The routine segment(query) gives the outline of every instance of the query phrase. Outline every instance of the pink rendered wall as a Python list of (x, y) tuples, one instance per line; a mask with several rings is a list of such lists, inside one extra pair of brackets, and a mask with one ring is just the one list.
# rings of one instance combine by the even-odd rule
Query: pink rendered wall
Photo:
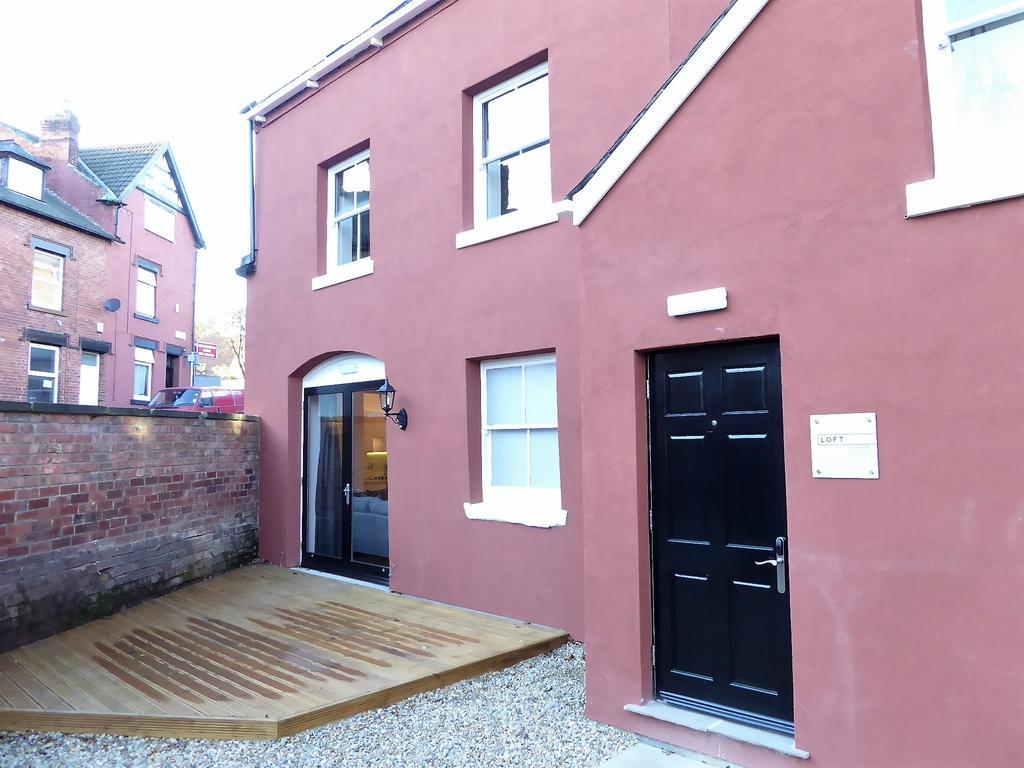
[[(326, 354), (354, 350), (382, 359), (412, 420), (408, 432), (389, 435), (392, 589), (554, 625), (582, 637), (581, 503), (576, 232), (558, 225), (458, 251), (453, 247), (470, 191), (463, 179), (465, 90), (510, 66), (547, 51), (551, 69), (551, 116), (554, 189), (564, 193), (576, 182), (643, 105), (669, 63), (665, 45), (647, 45), (654, 34), (664, 42), (665, 6), (651, 3), (650, 12), (622, 18), (617, 1), (591, 2), (585, 15), (574, 4), (533, 1), (513, 5), (480, 0), (460, 0), (406, 31), (332, 83), (325, 77), (315, 96), (276, 111), (258, 135), (259, 271), (249, 280), (247, 409), (263, 418), (261, 552), (270, 561), (291, 565), (299, 562), (301, 375)], [(541, 530), (500, 523), (466, 520), (463, 508), (477, 482), (468, 458), (474, 430), (467, 421), (467, 360), (553, 349), (558, 361), (562, 493), (569, 520), (564, 528)], [(371, 147), (373, 275), (313, 292), (309, 284), (322, 260), (323, 165), (343, 151), (368, 141)], [(613, 37), (621, 41), (620, 62), (597, 80), (591, 74), (606, 67), (607, 53), (592, 42)], [(484, 17), (493, 34), (479, 35)]]
[[(107, 313), (108, 331), (104, 336), (114, 344), (106, 368), (108, 404), (114, 406), (131, 406), (134, 377), (134, 347), (130, 344), (135, 335), (159, 342), (154, 369), (152, 391), (161, 389), (165, 383), (166, 344), (176, 345), (190, 352), (193, 341), (193, 326), (196, 245), (187, 217), (182, 214), (175, 215), (175, 239), (173, 243), (145, 229), (144, 222), (144, 193), (137, 189), (129, 194), (120, 213), (118, 233), (124, 243), (112, 242), (108, 252), (108, 298), (120, 298), (122, 305), (116, 313)], [(136, 264), (137, 256), (156, 263), (162, 268), (157, 281), (156, 315), (160, 322), (156, 324), (135, 318)], [(184, 357), (179, 360), (178, 380), (181, 385), (189, 384), (189, 369)], [(182, 340), (175, 335), (176, 331), (185, 332), (186, 339)]]
[[(1024, 420), (1021, 392), (1024, 322), (1021, 295), (1024, 202), (1019, 199), (905, 221), (905, 184), (932, 177), (927, 101), (915, 3), (868, 2), (847, 4), (791, 0), (771, 3), (580, 230), (583, 477), (620, 477), (620, 482), (583, 484), (589, 714), (599, 719), (753, 766), (793, 765), (792, 759), (649, 721), (621, 709), (651, 697), (650, 594), (642, 351), (678, 345), (780, 335), (783, 374), (797, 744), (828, 768), (1018, 766), (1024, 761), (1024, 664), (1024, 616), (1019, 609), (1024, 577), (1024, 478), (1018, 439)], [(808, 416), (813, 413), (877, 411), (881, 479), (870, 481), (811, 479)], [(719, 286), (729, 290), (728, 310), (681, 319), (666, 317), (666, 295)]]

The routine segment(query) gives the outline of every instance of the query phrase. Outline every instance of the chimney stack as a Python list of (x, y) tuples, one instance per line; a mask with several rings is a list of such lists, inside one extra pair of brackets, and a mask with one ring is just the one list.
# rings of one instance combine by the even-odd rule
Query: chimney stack
[(62, 111), (43, 120), (41, 128), (42, 135), (41, 144), (55, 156), (65, 157), (69, 165), (76, 166), (79, 158), (78, 137), (80, 126), (78, 119), (69, 108), (65, 107)]

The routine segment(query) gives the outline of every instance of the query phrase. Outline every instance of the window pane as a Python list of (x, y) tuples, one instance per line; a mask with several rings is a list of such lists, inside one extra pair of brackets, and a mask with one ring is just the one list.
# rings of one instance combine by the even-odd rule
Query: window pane
[(142, 363), (136, 363), (134, 371), (134, 395), (140, 398), (149, 397), (149, 377), (150, 365)]
[(346, 264), (354, 260), (354, 249), (356, 241), (355, 236), (355, 217), (349, 217), (340, 221), (335, 225), (337, 228), (337, 244), (336, 265)]
[(136, 307), (136, 312), (152, 317), (155, 316), (155, 287), (140, 280), (137, 284)]
[(947, 18), (951, 23), (960, 20), (975, 16), (992, 11), (994, 9), (1007, 4), (1007, 0), (946, 0)]
[(558, 442), (558, 429), (543, 429), (541, 430), (530, 430), (530, 486), (540, 488), (560, 488)]
[(370, 228), (369, 223), (370, 211), (365, 211), (358, 215), (358, 238), (356, 244), (355, 260), (369, 257), (370, 253)]
[(555, 362), (539, 365), (530, 365), (525, 367), (526, 393), (526, 424), (557, 424), (556, 387), (556, 371)]
[(56, 365), (57, 353), (55, 349), (34, 346), (30, 348), (30, 361), (29, 370), (38, 373), (56, 373)]
[(528, 487), (527, 467), (527, 430), (501, 430), (490, 432), (491, 446), (491, 485), (498, 486)]
[(494, 161), (487, 166), (488, 217), (491, 218), (516, 211), (545, 206), (551, 204), (551, 184), (550, 145), (544, 145), (503, 161)]
[(138, 280), (142, 283), (152, 286), (156, 286), (157, 282), (157, 277), (156, 273), (148, 269), (139, 266), (138, 271)]
[(336, 175), (335, 187), (336, 191), (335, 212), (335, 216), (341, 215), (353, 210), (355, 206), (355, 192), (348, 187), (345, 183), (345, 179), (346, 171), (342, 171)]
[(544, 76), (484, 104), (485, 147), (484, 154), (488, 157), (502, 155), (548, 138), (549, 131), (548, 110), (548, 76)]
[(962, 39), (953, 44), (954, 80), (957, 120), (961, 146), (970, 148), (970, 160), (986, 167), (1024, 167), (1024, 143), (1021, 139), (1024, 122), (1024, 21), (995, 28), (982, 34)]
[(30, 375), (28, 378), (28, 402), (41, 402), (56, 403), (56, 396), (55, 379), (52, 377)]
[(487, 425), (515, 425), (523, 423), (522, 366), (495, 368), (486, 370)]
[(370, 183), (370, 174), (369, 161), (365, 160), (340, 172), (336, 178), (337, 199), (335, 206), (335, 216), (340, 215), (353, 210), (354, 208), (369, 205)]
[(13, 158), (8, 159), (8, 171), (7, 186), (13, 191), (42, 200), (42, 193), (43, 171), (37, 167)]
[(36, 306), (60, 310), (61, 306), (62, 296), (61, 297), (63, 258), (52, 254), (36, 251), (34, 255), (31, 303)]

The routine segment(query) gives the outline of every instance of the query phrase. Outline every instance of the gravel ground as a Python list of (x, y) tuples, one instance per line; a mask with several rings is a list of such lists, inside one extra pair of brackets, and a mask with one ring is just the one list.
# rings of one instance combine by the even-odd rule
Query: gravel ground
[(209, 767), (308, 768), (593, 768), (637, 742), (634, 736), (583, 718), (584, 683), (583, 646), (571, 643), (548, 655), (528, 660), (508, 669), (411, 698), (396, 705), (276, 741), (204, 741), (0, 732), (0, 767), (67, 766), (71, 768), (111, 768), (125, 766), (151, 766), (155, 768), (205, 768)]

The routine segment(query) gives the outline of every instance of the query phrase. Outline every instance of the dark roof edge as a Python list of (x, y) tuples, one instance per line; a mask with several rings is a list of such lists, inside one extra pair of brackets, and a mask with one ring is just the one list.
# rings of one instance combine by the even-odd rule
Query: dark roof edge
[[(0, 205), (7, 205), (16, 209), (78, 231), (109, 241), (113, 241), (117, 238), (98, 224), (94, 223), (50, 190), (46, 188), (45, 192), (58, 199), (62, 204), (66, 205), (89, 222), (89, 227), (69, 221), (58, 216), (23, 204), (9, 197), (0, 198)], [(36, 201), (41, 203), (45, 205), (45, 201)]]
[(587, 174), (565, 195), (565, 199), (572, 199), (579, 191), (583, 189), (630, 133), (641, 119), (650, 109), (660, 96), (685, 66), (739, 0), (729, 0), (728, 4), (692, 48), (684, 59), (673, 71), (642, 109)]

